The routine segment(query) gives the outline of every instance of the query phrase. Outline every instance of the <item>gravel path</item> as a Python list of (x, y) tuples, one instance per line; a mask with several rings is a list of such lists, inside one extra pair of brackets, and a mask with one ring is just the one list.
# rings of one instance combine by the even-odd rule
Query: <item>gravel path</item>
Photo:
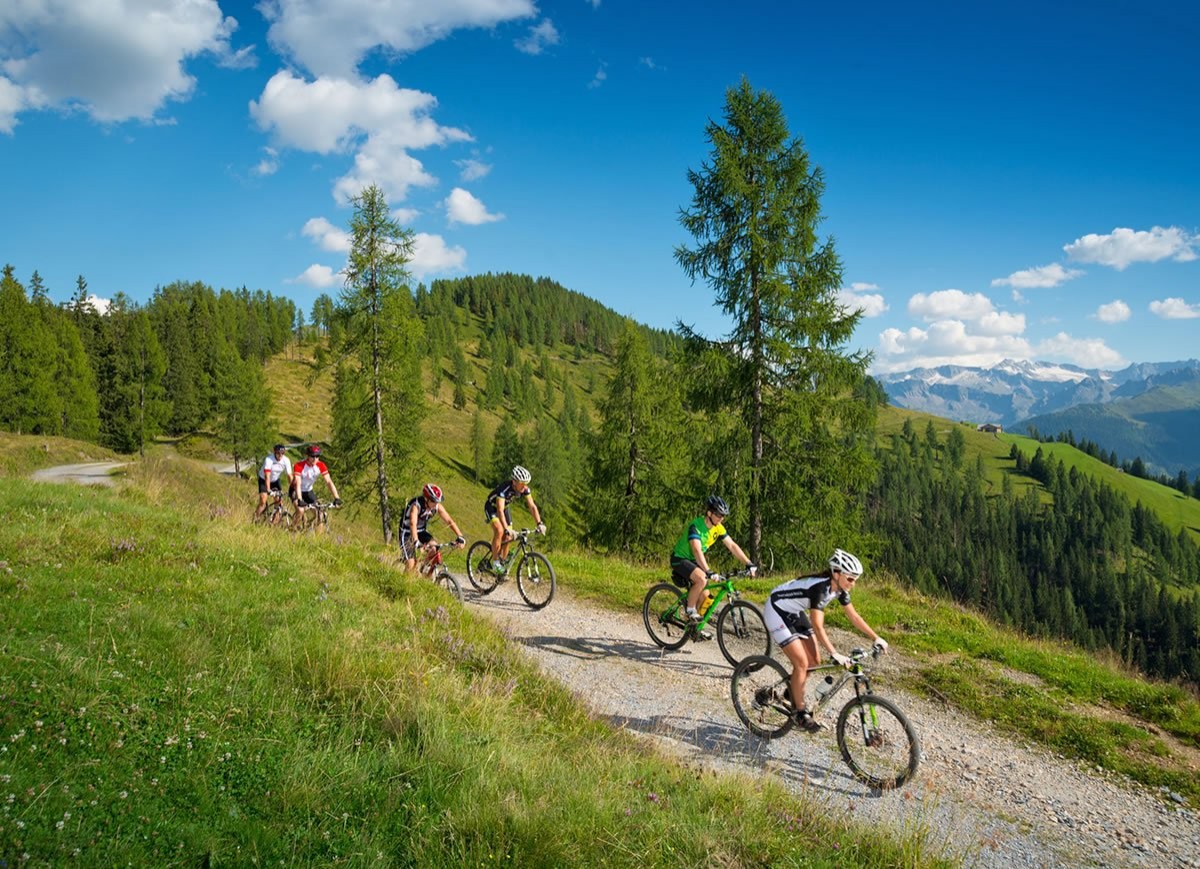
[[(1171, 866), (1200, 867), (1200, 815), (1177, 804), (1168, 793), (1154, 791), (1019, 742), (953, 710), (893, 688), (888, 679), (905, 661), (896, 647), (877, 667), (876, 692), (896, 701), (914, 725), (922, 741), (923, 759), (915, 780), (900, 790), (875, 794), (852, 778), (837, 752), (832, 727), (815, 735), (793, 733), (771, 742), (753, 737), (740, 725), (729, 698), (730, 669), (714, 642), (690, 643), (678, 652), (662, 653), (650, 640), (639, 616), (599, 609), (559, 588), (551, 605), (538, 613), (527, 609), (511, 581), (484, 598), (476, 594), (463, 576), (468, 605), (494, 619), (550, 675), (566, 684), (588, 707), (617, 726), (643, 735), (690, 762), (776, 776), (790, 789), (846, 815), (925, 834), (934, 851), (978, 867)], [(833, 634), (842, 649), (858, 644), (853, 636)]]
[(113, 486), (115, 482), (112, 473), (126, 464), (126, 462), (92, 462), (57, 466), (36, 470), (30, 474), (31, 479), (41, 482), (72, 482), (81, 484)]

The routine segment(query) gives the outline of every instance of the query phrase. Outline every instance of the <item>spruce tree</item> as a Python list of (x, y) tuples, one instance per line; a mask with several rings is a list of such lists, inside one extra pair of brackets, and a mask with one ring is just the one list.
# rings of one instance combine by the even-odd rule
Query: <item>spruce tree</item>
[[(824, 177), (813, 165), (800, 139), (791, 139), (781, 106), (769, 92), (753, 90), (745, 79), (726, 93), (724, 124), (710, 121), (705, 132), (713, 151), (701, 170), (687, 173), (695, 192), (689, 209), (681, 210), (680, 222), (695, 239), (695, 247), (677, 247), (675, 257), (689, 277), (706, 281), (714, 291), (717, 304), (733, 323), (731, 334), (717, 345), (727, 359), (710, 393), (713, 407), (728, 407), (740, 416), (745, 435), (750, 555), (755, 561), (761, 558), (766, 528), (779, 542), (807, 540), (819, 551), (850, 543), (859, 523), (857, 504), (873, 477), (872, 460), (861, 435), (873, 426), (873, 408), (855, 394), (866, 373), (869, 356), (845, 351), (861, 314), (843, 309), (836, 294), (842, 283), (842, 265), (831, 239), (818, 240)], [(708, 374), (698, 369), (693, 376), (704, 387)], [(711, 354), (696, 354), (706, 364)]]
[(412, 256), (413, 234), (392, 218), (382, 189), (373, 184), (353, 199), (355, 211), (350, 223), (353, 240), (346, 272), (346, 284), (339, 301), (339, 313), (345, 330), (338, 350), (357, 365), (357, 380), (340, 376), (337, 386), (346, 394), (343, 408), (353, 408), (359, 419), (335, 418), (335, 440), (344, 464), (343, 474), (350, 491), (362, 490), (364, 478), (371, 480), (365, 493), (377, 505), (385, 544), (392, 540), (391, 486), (412, 484), (416, 478), (413, 460), (420, 445), (420, 426), (426, 410), (420, 381), (422, 329), (407, 282), (407, 265)]

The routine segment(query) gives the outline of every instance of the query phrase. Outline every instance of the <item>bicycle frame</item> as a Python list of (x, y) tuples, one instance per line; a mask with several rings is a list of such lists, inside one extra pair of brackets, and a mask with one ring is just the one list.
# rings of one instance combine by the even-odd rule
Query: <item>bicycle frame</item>
[[(694, 631), (699, 632), (717, 615), (721, 603), (727, 596), (734, 600), (740, 598), (740, 594), (733, 583), (733, 579), (738, 576), (749, 575), (744, 571), (739, 571), (733, 574), (726, 575), (718, 582), (711, 583), (705, 586), (706, 591), (715, 590), (713, 601), (699, 621), (694, 626)], [(664, 616), (677, 619), (682, 622), (687, 619), (678, 611), (686, 605), (687, 589), (681, 589), (681, 601), (677, 606), (667, 611)]]
[(840, 675), (834, 682), (828, 691), (816, 699), (815, 707), (811, 711), (814, 715), (828, 705), (847, 683), (853, 681), (856, 696), (872, 693), (870, 680), (867, 670), (863, 667), (862, 662), (869, 653), (856, 648), (852, 653), (853, 663), (849, 671), (832, 662), (818, 665), (808, 669), (808, 678), (813, 678), (814, 674), (819, 674), (834, 670), (840, 671)]

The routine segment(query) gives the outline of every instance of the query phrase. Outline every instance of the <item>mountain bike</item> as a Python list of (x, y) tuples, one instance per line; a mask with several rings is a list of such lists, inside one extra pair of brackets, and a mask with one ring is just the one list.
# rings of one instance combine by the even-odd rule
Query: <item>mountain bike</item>
[(441, 551), (446, 548), (453, 548), (456, 544), (452, 541), (438, 544), (427, 544), (424, 548), (425, 554), (418, 568), (420, 575), (429, 578), (438, 586), (447, 591), (460, 601), (464, 600), (460, 583), (448, 570), (444, 565)]
[(507, 557), (499, 570), (493, 568), (490, 541), (480, 540), (472, 544), (467, 554), (467, 572), (469, 581), (482, 594), (487, 594), (494, 590), (499, 583), (507, 579), (510, 566), (515, 562), (518, 591), (528, 606), (535, 610), (540, 610), (549, 604), (554, 595), (556, 584), (554, 569), (546, 556), (534, 550), (528, 538), (537, 532), (533, 529), (525, 529), (516, 532)]
[[(921, 752), (918, 736), (903, 712), (893, 702), (872, 693), (867, 658), (876, 659), (881, 652), (878, 648), (868, 651), (857, 647), (850, 654), (851, 664), (848, 670), (835, 663), (822, 664), (809, 669), (805, 707), (815, 718), (847, 684), (853, 684), (854, 694), (842, 708), (836, 721), (836, 739), (842, 758), (856, 778), (873, 788), (883, 790), (900, 787), (916, 774)], [(744, 660), (736, 667), (731, 680), (731, 697), (737, 716), (751, 732), (768, 740), (786, 735), (795, 723), (793, 716), (795, 708), (790, 695), (790, 672), (776, 660), (765, 656), (754, 656)]]
[(268, 524), (272, 526), (282, 525), (286, 529), (290, 529), (293, 521), (292, 515), (283, 504), (283, 491), (270, 489), (267, 508), (262, 515), (254, 515), (254, 524)]
[(744, 659), (752, 655), (770, 656), (771, 640), (760, 610), (751, 602), (742, 600), (733, 583), (734, 578), (750, 575), (747, 568), (723, 576), (714, 574), (706, 586), (706, 591), (714, 594), (698, 622), (689, 622), (686, 612), (688, 590), (667, 582), (654, 585), (646, 594), (643, 605), (643, 617), (646, 629), (654, 643), (667, 650), (679, 650), (689, 639), (694, 641), (710, 638), (704, 628), (716, 617), (716, 635), (721, 652), (731, 665), (736, 666)]
[(341, 505), (330, 502), (318, 501), (314, 504), (306, 505), (305, 510), (315, 510), (315, 518), (311, 521), (306, 519), (298, 504), (296, 515), (291, 526), (292, 531), (307, 531), (315, 533), (327, 533), (329, 528), (329, 510), (339, 509)]

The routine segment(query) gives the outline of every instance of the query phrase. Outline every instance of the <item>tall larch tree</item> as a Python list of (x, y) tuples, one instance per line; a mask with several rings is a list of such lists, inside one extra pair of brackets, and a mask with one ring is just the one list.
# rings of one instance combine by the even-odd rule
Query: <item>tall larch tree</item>
[[(334, 419), (335, 446), (344, 465), (343, 474), (352, 492), (364, 477), (371, 477), (370, 494), (378, 507), (385, 544), (392, 540), (391, 485), (413, 483), (413, 460), (420, 446), (420, 426), (426, 409), (420, 379), (423, 332), (407, 282), (409, 275), (406, 267), (412, 256), (413, 234), (392, 218), (381, 188), (371, 185), (355, 198), (350, 228), (353, 240), (347, 266), (345, 286), (339, 299), (339, 313), (346, 326), (339, 347), (340, 356), (358, 366), (357, 377), (338, 377), (337, 388), (343, 392), (336, 404), (344, 411)], [(346, 412), (357, 418), (346, 419)]]
[[(818, 239), (824, 179), (798, 138), (791, 138), (780, 103), (767, 91), (755, 91), (746, 79), (727, 91), (723, 123), (709, 121), (705, 135), (712, 149), (701, 170), (687, 172), (695, 193), (690, 208), (681, 209), (680, 220), (696, 244), (675, 249), (676, 260), (690, 278), (710, 284), (717, 304), (733, 323), (730, 334), (718, 344), (726, 359), (725, 381), (711, 390), (713, 397), (738, 413), (747, 433), (748, 543), (752, 559), (759, 560), (764, 550), (764, 528), (781, 544), (824, 550), (834, 543), (848, 546), (859, 520), (854, 503), (872, 478), (872, 456), (855, 433), (871, 427), (871, 414), (865, 402), (854, 398), (854, 388), (864, 378), (869, 356), (844, 350), (862, 313), (846, 311), (837, 300), (844, 273), (832, 239)], [(692, 340), (701, 338), (681, 323)]]

